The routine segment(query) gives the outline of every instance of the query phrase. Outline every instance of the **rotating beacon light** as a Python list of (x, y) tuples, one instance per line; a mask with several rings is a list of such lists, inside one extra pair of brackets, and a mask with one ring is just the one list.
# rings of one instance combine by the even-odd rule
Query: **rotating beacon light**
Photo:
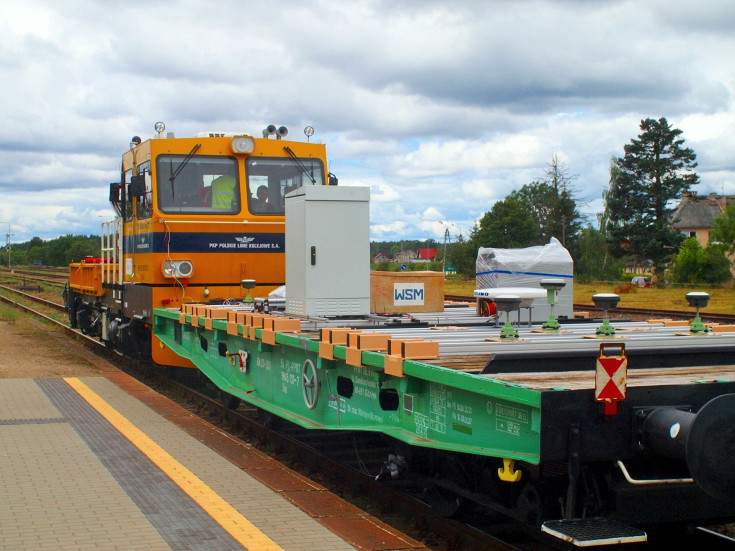
[(539, 282), (540, 286), (547, 291), (547, 302), (550, 308), (550, 315), (548, 320), (541, 326), (544, 331), (560, 331), (560, 325), (554, 314), (554, 306), (556, 302), (557, 294), (559, 290), (565, 287), (566, 283), (563, 279), (544, 279)]

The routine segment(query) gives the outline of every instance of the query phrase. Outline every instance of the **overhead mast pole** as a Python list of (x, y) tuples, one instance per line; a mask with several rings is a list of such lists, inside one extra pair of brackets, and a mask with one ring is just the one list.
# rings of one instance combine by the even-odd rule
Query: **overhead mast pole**
[(8, 257), (8, 270), (12, 269), (11, 268), (11, 259), (10, 254), (11, 250), (10, 239), (11, 236), (14, 236), (14, 234), (10, 233), (10, 223), (8, 223), (8, 231), (6, 234), (6, 249)]

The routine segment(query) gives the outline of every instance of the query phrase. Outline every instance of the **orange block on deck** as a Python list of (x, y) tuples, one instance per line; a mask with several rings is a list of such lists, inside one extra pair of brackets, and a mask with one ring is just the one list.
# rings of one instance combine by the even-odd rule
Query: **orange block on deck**
[(319, 344), (319, 357), (328, 360), (334, 360), (334, 345), (328, 342), (320, 341)]
[(236, 309), (228, 308), (227, 320), (230, 322), (235, 322), (239, 324), (244, 323), (244, 316), (248, 311), (240, 309)]
[(207, 306), (205, 310), (205, 314), (207, 318), (213, 319), (227, 319), (229, 310), (226, 308), (221, 307)]
[(348, 335), (352, 333), (359, 333), (362, 331), (348, 328), (321, 328), (321, 339), (323, 342), (327, 342), (334, 345), (347, 345), (348, 339)]
[(422, 339), (412, 339), (408, 340), (398, 339), (390, 339), (388, 350), (389, 355), (409, 359), (437, 359), (439, 351), (439, 343), (436, 341), (426, 341)]
[(254, 328), (263, 328), (264, 324), (264, 319), (270, 316), (265, 314), (253, 313), (246, 313), (244, 317), (244, 323)]
[(275, 336), (276, 338), (276, 331), (271, 330), (267, 329), (261, 329), (261, 339), (263, 343), (271, 345), (275, 345), (276, 343)]
[(238, 325), (237, 323), (232, 321), (228, 321), (227, 324), (227, 334), (230, 335), (238, 335)]
[(401, 344), (401, 356), (407, 359), (434, 359), (438, 358), (439, 352), (439, 342), (435, 341), (406, 341)]
[(345, 360), (348, 365), (350, 365), (357, 367), (362, 367), (362, 351), (358, 349), (349, 347), (345, 349), (346, 356)]
[(385, 374), (394, 376), (399, 377), (405, 377), (403, 370), (403, 358), (396, 356), (390, 355), (386, 355), (384, 362), (384, 370)]
[(299, 332), (301, 329), (301, 324), (300, 320), (294, 318), (278, 317), (272, 317), (270, 318), (266, 318), (264, 322), (264, 329), (277, 332)]
[(354, 348), (361, 350), (377, 351), (386, 350), (388, 349), (388, 342), (391, 335), (375, 333), (350, 333), (348, 336), (348, 346)]

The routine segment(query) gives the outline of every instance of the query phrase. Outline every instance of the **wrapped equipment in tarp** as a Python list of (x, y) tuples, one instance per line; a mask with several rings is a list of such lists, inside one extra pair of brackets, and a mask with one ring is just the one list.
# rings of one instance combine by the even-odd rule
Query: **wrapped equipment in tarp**
[[(476, 289), (511, 287), (541, 288), (539, 284), (542, 279), (556, 278), (565, 280), (566, 286), (558, 291), (554, 314), (558, 317), (573, 318), (573, 258), (557, 239), (551, 237), (550, 244), (518, 249), (479, 248), (476, 263)], [(532, 318), (534, 322), (542, 322), (548, 320), (550, 309), (545, 300), (538, 299), (533, 303)]]

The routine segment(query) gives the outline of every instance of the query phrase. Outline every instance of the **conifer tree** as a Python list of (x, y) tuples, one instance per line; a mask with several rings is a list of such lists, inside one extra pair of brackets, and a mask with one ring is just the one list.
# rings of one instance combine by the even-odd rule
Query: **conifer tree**
[(670, 217), (672, 202), (681, 198), (682, 193), (698, 183), (698, 176), (693, 170), (697, 165), (695, 151), (684, 146), (681, 130), (671, 127), (665, 118), (655, 119), (648, 118), (641, 121), (639, 139), (632, 139), (630, 144), (624, 146), (625, 155), (615, 161), (611, 167), (611, 180), (610, 191), (606, 198), (608, 211), (607, 232), (611, 253), (617, 257), (630, 255), (639, 263), (651, 261), (657, 273), (668, 259), (677, 252), (684, 236), (672, 227)]

